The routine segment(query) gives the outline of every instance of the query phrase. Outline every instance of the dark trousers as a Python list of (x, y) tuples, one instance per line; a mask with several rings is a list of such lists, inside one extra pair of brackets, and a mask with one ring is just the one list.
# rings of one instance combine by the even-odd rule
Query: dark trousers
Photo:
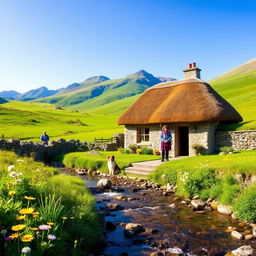
[(169, 150), (162, 150), (162, 159), (163, 161), (165, 156), (166, 157), (166, 161), (169, 157)]

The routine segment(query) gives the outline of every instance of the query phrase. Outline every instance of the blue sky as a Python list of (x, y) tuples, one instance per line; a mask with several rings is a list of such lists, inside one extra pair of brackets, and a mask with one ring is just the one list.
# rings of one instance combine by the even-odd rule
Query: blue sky
[(105, 75), (111, 78), (118, 78), (142, 69), (158, 76), (170, 76), (182, 79), (182, 69), (186, 67), (189, 62), (197, 62), (202, 71), (202, 78), (208, 80), (244, 62), (256, 57), (256, 35), (255, 31), (256, 23), (256, 1), (250, 0), (140, 0), (14, 0), (0, 0), (0, 91), (13, 89), (22, 92), (41, 86), (46, 86), (51, 89), (59, 88), (95, 75)]

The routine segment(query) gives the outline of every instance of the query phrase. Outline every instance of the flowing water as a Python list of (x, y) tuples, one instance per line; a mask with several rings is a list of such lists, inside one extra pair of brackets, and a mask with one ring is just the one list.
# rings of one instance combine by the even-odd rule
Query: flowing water
[[(102, 209), (109, 203), (117, 203), (124, 207), (124, 210), (113, 211), (105, 217), (105, 222), (109, 221), (117, 225), (115, 230), (106, 232), (107, 246), (101, 255), (109, 255), (118, 256), (125, 252), (129, 255), (149, 255), (155, 251), (164, 249), (172, 253), (179, 253), (182, 249), (185, 255), (223, 255), (243, 245), (250, 245), (256, 249), (256, 241), (251, 241), (235, 240), (226, 231), (229, 226), (235, 227), (243, 233), (246, 227), (233, 220), (228, 216), (219, 214), (215, 211), (205, 213), (193, 211), (181, 203), (181, 200), (174, 195), (168, 196), (163, 196), (159, 191), (138, 189), (140, 184), (133, 182), (116, 180), (112, 180), (116, 187), (110, 191), (95, 194), (98, 210)], [(145, 229), (152, 229), (139, 234), (132, 238), (126, 238), (124, 235), (124, 225), (131, 222), (142, 224)], [(97, 177), (79, 176), (87, 181), (87, 186), (93, 189), (96, 185)], [(128, 198), (133, 198), (133, 201), (116, 201), (115, 197), (122, 195)], [(169, 205), (173, 203), (177, 204), (174, 209)]]

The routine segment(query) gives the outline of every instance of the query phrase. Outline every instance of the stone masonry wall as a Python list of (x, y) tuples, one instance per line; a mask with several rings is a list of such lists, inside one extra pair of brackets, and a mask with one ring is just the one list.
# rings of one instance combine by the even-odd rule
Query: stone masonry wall
[(217, 150), (221, 147), (227, 146), (231, 147), (235, 150), (255, 150), (256, 148), (256, 130), (242, 130), (240, 131), (229, 131), (217, 132), (216, 134), (216, 138)]
[(37, 161), (43, 161), (48, 162), (52, 160), (55, 155), (64, 154), (72, 152), (81, 152), (91, 150), (95, 150), (112, 151), (117, 150), (117, 143), (93, 143), (81, 142), (78, 140), (71, 140), (67, 141), (63, 139), (60, 139), (55, 141), (50, 141), (49, 145), (47, 146), (34, 142), (30, 141), (8, 140), (0, 140), (0, 150), (5, 150), (12, 151), (21, 156), (28, 156), (32, 157)]

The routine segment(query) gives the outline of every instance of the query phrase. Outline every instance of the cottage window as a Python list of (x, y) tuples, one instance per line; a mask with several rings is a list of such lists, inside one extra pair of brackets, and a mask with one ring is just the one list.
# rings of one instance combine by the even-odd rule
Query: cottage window
[(143, 142), (149, 142), (149, 128), (144, 128), (144, 127), (142, 128), (138, 128), (138, 137), (137, 135), (138, 141), (137, 141), (138, 143)]

